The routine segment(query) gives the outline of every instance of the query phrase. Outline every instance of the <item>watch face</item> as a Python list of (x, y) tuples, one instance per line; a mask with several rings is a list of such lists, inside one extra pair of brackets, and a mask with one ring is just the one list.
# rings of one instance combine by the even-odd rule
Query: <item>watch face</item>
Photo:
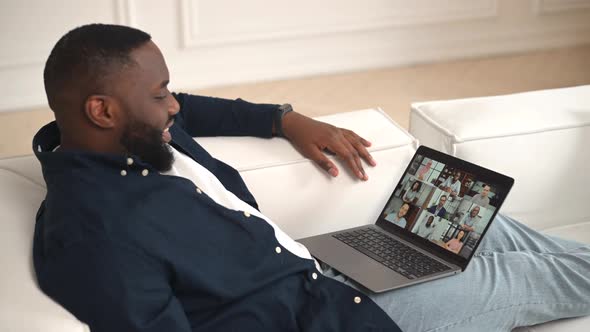
[(293, 110), (292, 106), (290, 105), (292, 104), (284, 104), (279, 107), (279, 108), (281, 111), (288, 112)]

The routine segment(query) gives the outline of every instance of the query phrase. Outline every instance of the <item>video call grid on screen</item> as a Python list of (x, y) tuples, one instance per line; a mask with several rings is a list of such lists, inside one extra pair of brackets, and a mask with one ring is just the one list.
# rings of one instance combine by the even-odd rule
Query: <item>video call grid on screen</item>
[(433, 243), (465, 258), (469, 258), (483, 233), (501, 202), (500, 198), (503, 194), (497, 184), (479, 181), (476, 175), (459, 168), (451, 166), (419, 154), (414, 159), (384, 210), (383, 217), (386, 221), (403, 228)]

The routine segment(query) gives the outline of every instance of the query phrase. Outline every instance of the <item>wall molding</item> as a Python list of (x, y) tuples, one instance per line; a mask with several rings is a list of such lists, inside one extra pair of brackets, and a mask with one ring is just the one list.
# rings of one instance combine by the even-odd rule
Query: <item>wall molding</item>
[(123, 25), (132, 26), (136, 26), (137, 22), (136, 15), (137, 12), (136, 3), (134, 0), (112, 0), (114, 1), (116, 24)]
[(590, 0), (534, 0), (532, 4), (532, 9), (534, 14), (539, 15), (550, 14), (577, 10), (584, 9), (590, 9)]
[[(261, 22), (248, 17), (236, 18), (243, 10), (236, 10), (223, 20), (230, 22), (236, 20), (235, 26), (216, 25), (211, 14), (220, 15), (228, 2), (218, 3), (213, 0), (178, 0), (172, 3), (159, 3), (155, 9), (156, 2), (129, 0), (112, 0), (100, 3), (102, 20), (134, 26), (140, 24), (158, 40), (167, 60), (172, 80), (171, 89), (190, 91), (202, 88), (291, 78), (461, 59), (580, 45), (590, 43), (590, 11), (580, 8), (590, 8), (589, 0), (531, 0), (523, 3), (510, 0), (462, 0), (447, 8), (442, 3), (428, 7), (419, 7), (438, 0), (421, 1), (403, 6), (405, 21), (392, 17), (396, 7), (385, 0), (369, 2), (373, 5), (355, 17), (355, 9), (364, 4), (351, 4), (343, 10), (343, 16), (333, 11), (323, 22), (310, 17), (298, 26), (296, 17), (285, 22), (268, 18)], [(0, 90), (4, 92), (0, 102), (0, 112), (47, 107), (41, 76), (45, 57), (38, 48), (23, 48), (22, 54), (11, 53), (0, 68)], [(43, 24), (42, 17), (30, 17), (25, 23)], [(531, 14), (531, 4), (535, 5), (543, 15)], [(297, 15), (302, 15), (311, 0), (302, 7), (288, 7), (301, 9)], [(63, 11), (64, 26), (71, 17)], [(281, 9), (272, 7), (268, 12), (273, 15)], [(92, 9), (84, 13), (91, 20)], [(14, 7), (20, 11), (20, 3), (14, 2)], [(6, 45), (11, 36), (5, 35)], [(81, 0), (79, 6), (86, 6)]]
[(179, 0), (181, 16), (180, 25), (182, 44), (183, 49), (217, 46), (255, 42), (308, 38), (341, 33), (350, 33), (385, 29), (399, 27), (406, 27), (439, 23), (479, 19), (493, 18), (498, 16), (498, 0), (485, 0), (485, 4), (482, 8), (452, 9), (446, 13), (436, 12), (420, 16), (388, 16), (364, 22), (352, 22), (327, 26), (313, 26), (296, 29), (288, 29), (258, 33), (245, 33), (240, 35), (232, 34), (232, 36), (224, 35), (205, 35), (199, 32), (199, 0)]
[[(355, 57), (320, 56), (316, 58), (304, 57), (300, 60), (296, 57), (285, 59), (281, 66), (265, 65), (252, 65), (245, 68), (239, 65), (228, 62), (223, 72), (209, 72), (202, 70), (200, 75), (195, 76), (188, 69), (197, 70), (206, 68), (196, 68), (190, 60), (170, 58), (167, 62), (175, 62), (178, 70), (172, 73), (173, 81), (172, 89), (188, 91), (216, 86), (243, 84), (259, 81), (277, 80), (314, 75), (330, 74), (335, 72), (367, 70), (398, 66), (403, 66), (460, 59), (476, 58), (482, 56), (491, 56), (570, 46), (590, 43), (590, 27), (582, 27), (576, 28), (568, 27), (541, 30), (524, 29), (517, 32), (511, 31), (488, 35), (482, 38), (464, 38), (457, 40), (440, 40), (435, 44), (413, 44), (404, 46), (404, 53), (392, 55), (392, 50), (396, 47), (389, 45), (381, 45), (376, 48), (366, 49)], [(341, 53), (352, 52), (354, 48), (353, 43), (348, 44), (334, 51), (334, 53)], [(256, 75), (256, 79), (250, 79)]]
[[(115, 24), (134, 26), (137, 22), (136, 17), (136, 5), (134, 0), (112, 0), (114, 10), (113, 15)], [(0, 59), (0, 71), (4, 70), (8, 70), (20, 67), (30, 67), (39, 65), (43, 65), (48, 54), (39, 54), (35, 55), (31, 55), (20, 57), (19, 59), (13, 60)]]
[[(206, 65), (196, 66), (193, 60), (178, 56), (167, 56), (167, 63), (175, 63), (176, 70), (170, 72), (173, 84), (171, 88), (177, 91), (188, 91), (215, 86), (250, 83), (256, 81), (274, 80), (355, 70), (361, 70), (450, 60), (460, 58), (472, 58), (549, 48), (563, 47), (590, 43), (590, 27), (566, 27), (539, 30), (529, 29), (494, 34), (479, 38), (448, 40), (438, 40), (436, 44), (414, 44), (404, 46), (405, 54), (397, 54), (392, 58), (391, 45), (382, 45), (364, 50), (354, 58), (334, 57), (319, 56), (315, 58), (305, 57), (303, 61), (295, 57), (282, 59), (280, 65), (253, 65), (245, 68), (228, 60), (226, 69), (222, 72), (207, 70)], [(0, 99), (0, 112), (37, 107), (46, 107), (46, 97), (43, 90), (30, 89), (20, 95), (14, 95)], [(348, 53), (355, 47), (350, 43), (344, 43), (333, 52)]]

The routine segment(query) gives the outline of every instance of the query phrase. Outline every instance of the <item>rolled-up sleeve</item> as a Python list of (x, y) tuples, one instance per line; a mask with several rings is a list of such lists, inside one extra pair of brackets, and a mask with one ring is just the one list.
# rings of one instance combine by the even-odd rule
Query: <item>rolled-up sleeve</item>
[(274, 104), (257, 104), (248, 102), (241, 99), (232, 100), (219, 98), (193, 95), (182, 93), (174, 93), (173, 95), (180, 104), (180, 110), (176, 117), (175, 121), (179, 125), (188, 133), (193, 137), (204, 136), (251, 136), (268, 138), (272, 137), (272, 130), (273, 120), (279, 110), (280, 105)]

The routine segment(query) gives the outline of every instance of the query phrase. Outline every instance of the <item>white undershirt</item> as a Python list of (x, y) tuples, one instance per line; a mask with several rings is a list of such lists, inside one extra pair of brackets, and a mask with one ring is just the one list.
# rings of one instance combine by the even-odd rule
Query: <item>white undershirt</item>
[[(307, 259), (313, 259), (306, 247), (291, 238), (285, 233), (273, 222), (256, 209), (240, 199), (231, 192), (227, 190), (219, 180), (208, 170), (194, 160), (170, 146), (175, 160), (170, 170), (160, 174), (177, 176), (185, 178), (193, 182), (200, 190), (208, 195), (213, 200), (226, 208), (238, 211), (245, 211), (266, 221), (274, 230), (277, 241), (286, 249), (295, 255)], [(322, 271), (317, 261), (314, 260), (318, 271)]]

